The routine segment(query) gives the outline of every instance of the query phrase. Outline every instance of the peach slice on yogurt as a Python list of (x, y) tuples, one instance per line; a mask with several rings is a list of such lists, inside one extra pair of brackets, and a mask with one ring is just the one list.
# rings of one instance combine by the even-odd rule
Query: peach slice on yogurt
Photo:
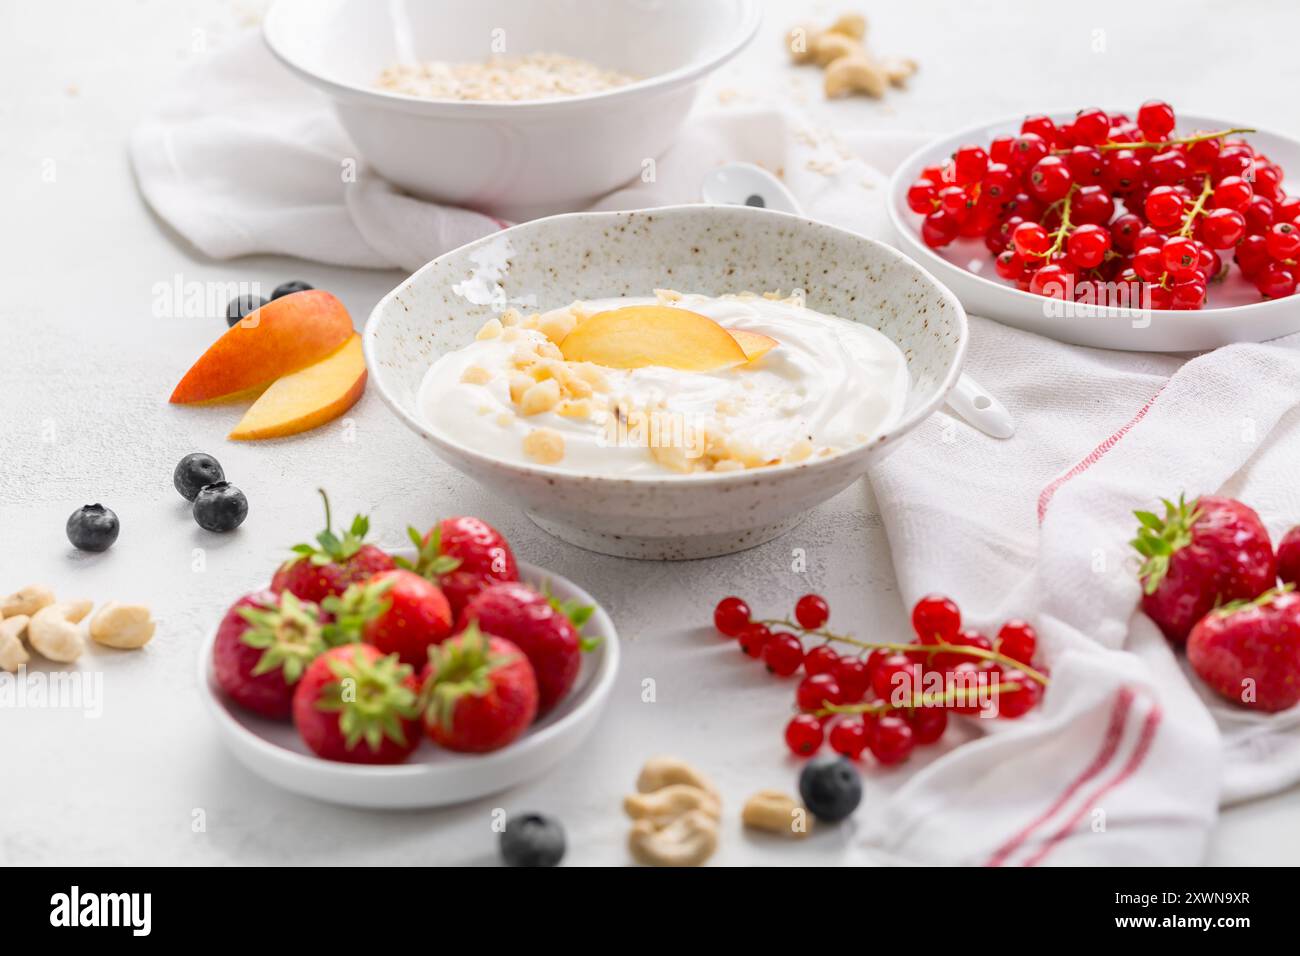
[(682, 371), (711, 372), (742, 365), (749, 361), (746, 351), (727, 329), (708, 317), (686, 309), (656, 305), (640, 305), (619, 308), (595, 314), (583, 321), (562, 340), (560, 349), (566, 361), (587, 362), (615, 369), (632, 369), (650, 366), (662, 366)]
[(733, 329), (728, 331), (741, 347), (745, 354), (747, 361), (751, 363), (756, 361), (779, 344), (777, 340), (765, 334), (743, 329)]

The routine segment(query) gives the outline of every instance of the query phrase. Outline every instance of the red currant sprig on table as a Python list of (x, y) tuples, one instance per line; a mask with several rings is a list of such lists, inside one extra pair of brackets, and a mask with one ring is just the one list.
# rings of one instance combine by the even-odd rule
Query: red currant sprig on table
[(1243, 277), (1269, 299), (1294, 294), (1300, 275), (1300, 198), (1283, 192), (1283, 169), (1238, 136), (1254, 130), (1230, 129), (1177, 136), (1175, 111), (1166, 103), (1151, 100), (1140, 107), (1135, 121), (1093, 108), (1081, 110), (1071, 122), (1059, 124), (1044, 115), (1025, 118), (1018, 136), (997, 137), (987, 147), (963, 145), (946, 165), (927, 167), (907, 191), (908, 208), (923, 216), (921, 238), (934, 249), (960, 238), (982, 238), (993, 257), (996, 274), (1025, 292), (1087, 303), (1195, 311), (1205, 305), (1209, 285), (1227, 275), (1229, 250)]
[[(755, 620), (747, 603), (735, 596), (722, 599), (714, 610), (715, 627), (726, 637), (737, 639), (744, 654), (762, 660), (771, 674), (786, 677), (805, 672), (794, 693), (798, 714), (785, 726), (785, 744), (797, 756), (812, 756), (828, 740), (833, 750), (855, 760), (868, 750), (881, 766), (903, 762), (917, 745), (933, 744), (944, 735), (950, 714), (978, 714), (990, 696), (1001, 718), (1018, 718), (1038, 703), (1049, 678), (1033, 665), (1038, 640), (1032, 625), (1019, 619), (1006, 622), (992, 641), (975, 630), (963, 629), (960, 609), (952, 600), (935, 594), (921, 599), (913, 609), (912, 622), (916, 640), (906, 643), (864, 641), (826, 629), (831, 610), (824, 597), (810, 593), (797, 601), (793, 620)], [(898, 687), (914, 680), (913, 691), (900, 697)], [(945, 689), (937, 693), (923, 690), (937, 683)], [(851, 647), (847, 654), (836, 651), (836, 643)]]

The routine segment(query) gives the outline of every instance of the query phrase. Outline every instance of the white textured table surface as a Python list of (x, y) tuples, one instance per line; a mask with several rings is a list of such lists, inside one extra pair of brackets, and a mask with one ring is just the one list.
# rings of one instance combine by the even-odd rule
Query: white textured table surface
[[(559, 813), (570, 830), (570, 862), (622, 863), (626, 826), (617, 806), (645, 756), (667, 750), (695, 759), (718, 779), (733, 812), (746, 794), (762, 786), (790, 787), (795, 769), (778, 740), (789, 692), (702, 629), (717, 596), (733, 590), (776, 610), (811, 588), (828, 595), (841, 622), (898, 634), (903, 621), (884, 538), (866, 483), (855, 484), (786, 538), (738, 556), (688, 564), (651, 564), (596, 557), (549, 539), (520, 514), (443, 465), (368, 393), (346, 421), (297, 438), (245, 446), (225, 442), (231, 411), (169, 408), (164, 401), (177, 377), (224, 327), (222, 318), (155, 318), (157, 283), (304, 280), (337, 293), (359, 322), (401, 276), (269, 258), (223, 263), (204, 260), (169, 233), (135, 192), (123, 145), (130, 129), (174, 73), (255, 20), (262, 5), (169, 0), (15, 0), (0, 7), (0, 173), (5, 197), (0, 249), (0, 593), (35, 580), (51, 583), (61, 595), (148, 602), (159, 620), (159, 635), (143, 655), (87, 653), (81, 668), (103, 672), (103, 716), (97, 721), (63, 709), (6, 709), (0, 716), (0, 864), (225, 863), (479, 863), (496, 859), (491, 807)], [(283, 793), (248, 773), (222, 750), (196, 696), (196, 650), (202, 634), (237, 595), (265, 583), (283, 548), (317, 529), (316, 486), (327, 486), (339, 512), (369, 510), (382, 543), (397, 544), (403, 526), (454, 513), (478, 513), (502, 529), (522, 556), (576, 580), (604, 601), (626, 640), (624, 665), (605, 724), (581, 754), (529, 786), (474, 804), (437, 812), (373, 813), (329, 807)], [(1075, 5), (954, 1), (866, 5), (877, 50), (915, 55), (923, 66), (911, 90), (880, 103), (822, 104), (813, 75), (786, 68), (777, 38), (792, 21), (838, 13), (841, 5), (771, 2), (761, 37), (712, 87), (795, 100), (829, 124), (944, 130), (986, 116), (1058, 106), (1130, 104), (1155, 94), (1207, 114), (1239, 115), (1295, 134), (1299, 7), (1268, 2)], [(1294, 792), (1226, 812), (1210, 849), (1212, 863), (1292, 863), (1300, 849), (1300, 795)], [(217, 538), (197, 529), (170, 483), (175, 460), (196, 448), (214, 452), (251, 501), (250, 518), (236, 534)], [(778, 850), (743, 836), (732, 812), (719, 863), (836, 862), (847, 858), (847, 828)], [(124, 525), (119, 543), (101, 557), (74, 553), (62, 534), (67, 514), (91, 500), (114, 507)], [(808, 571), (790, 573), (791, 549), (807, 549)], [(641, 702), (641, 681), (657, 678), (658, 703)]]

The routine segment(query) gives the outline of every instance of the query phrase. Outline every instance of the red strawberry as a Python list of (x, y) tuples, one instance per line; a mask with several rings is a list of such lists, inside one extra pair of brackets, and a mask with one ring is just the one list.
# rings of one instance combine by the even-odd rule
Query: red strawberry
[(1279, 543), (1276, 551), (1278, 567), (1278, 574), (1282, 581), (1293, 585), (1300, 586), (1300, 525), (1289, 530), (1283, 537)]
[(292, 705), (294, 723), (305, 743), (318, 756), (335, 761), (370, 764), (391, 764), (403, 762), (419, 743), (418, 704), (419, 685), (411, 667), (400, 663), (396, 655), (383, 656), (376, 648), (363, 644), (352, 644), (327, 650), (310, 665), (294, 693)]
[(1207, 614), (1192, 630), (1187, 646), (1188, 660), (1197, 674), (1217, 693), (1248, 708), (1271, 712), (1287, 709), (1300, 702), (1300, 594), (1286, 590), (1273, 590), (1251, 601), (1232, 604)]
[(1253, 509), (1233, 499), (1204, 495), (1189, 506), (1181, 497), (1177, 504), (1165, 499), (1165, 516), (1161, 518), (1149, 512), (1134, 512), (1141, 524), (1132, 545), (1145, 559), (1138, 576), (1144, 587), (1142, 608), (1171, 641), (1182, 643), (1195, 624), (1214, 607), (1234, 601), (1253, 599), (1276, 584), (1276, 563), (1266, 529)]
[(287, 590), (299, 597), (319, 604), (327, 597), (343, 593), (349, 585), (395, 567), (392, 557), (376, 546), (363, 543), (369, 528), (368, 517), (356, 515), (351, 526), (341, 539), (332, 530), (331, 513), (328, 499), (324, 491), (319, 490), (325, 506), (326, 527), (316, 538), (318, 545), (303, 543), (291, 548), (297, 555), (278, 568), (271, 582), (271, 589), (277, 593)]
[(447, 600), (436, 586), (411, 571), (395, 569), (378, 574), (363, 583), (351, 585), (342, 596), (326, 598), (321, 607), (336, 618), (328, 632), (371, 644), (384, 654), (397, 653), (404, 664), (419, 668), (428, 661), (428, 648), (446, 639), (451, 632), (452, 615)]
[(539, 695), (539, 713), (545, 713), (568, 693), (579, 674), (583, 645), (580, 630), (595, 608), (572, 602), (558, 603), (520, 582), (507, 582), (492, 585), (479, 592), (466, 606), (458, 619), (458, 629), (463, 630), (473, 621), (484, 631), (510, 640), (524, 652), (535, 672)]
[(431, 649), (422, 692), (425, 731), (433, 741), (448, 749), (461, 752), (482, 753), (497, 750), (513, 742), (535, 719), (538, 703), (538, 689), (532, 666), (521, 650), (508, 640), (485, 634), (472, 623), (468, 630)]
[(310, 663), (327, 649), (316, 605), (300, 602), (291, 592), (280, 595), (264, 590), (241, 597), (227, 612), (219, 626), (213, 649), (214, 672), (219, 686), (242, 707), (271, 718), (284, 719), (290, 715), (294, 686)]
[(518, 571), (514, 556), (504, 537), (490, 525), (478, 518), (461, 516), (444, 519), (422, 537), (413, 527), (407, 530), (419, 553), (416, 563), (400, 561), (401, 566), (408, 567), (439, 585), (448, 599), (454, 615), (458, 617), (467, 603), (484, 587), (500, 581), (518, 581)]

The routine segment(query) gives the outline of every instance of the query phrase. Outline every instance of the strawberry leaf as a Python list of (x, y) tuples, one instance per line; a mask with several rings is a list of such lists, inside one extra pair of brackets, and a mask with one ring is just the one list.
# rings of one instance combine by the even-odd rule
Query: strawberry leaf
[(396, 582), (390, 577), (380, 581), (361, 582), (349, 586), (342, 595), (331, 595), (322, 602), (322, 608), (335, 619), (323, 627), (323, 638), (331, 646), (363, 641), (365, 626), (388, 611), (392, 602), (386, 596)]
[(369, 519), (363, 515), (356, 515), (349, 530), (340, 538), (332, 529), (332, 521), (331, 510), (328, 498), (323, 489), (317, 489), (324, 503), (326, 522), (325, 529), (316, 535), (316, 545), (301, 543), (291, 547), (291, 552), (299, 556), (298, 560), (309, 560), (313, 565), (318, 566), (345, 562), (359, 551), (365, 543), (365, 538), (369, 530)]
[(330, 670), (336, 679), (323, 687), (316, 708), (324, 712), (337, 712), (339, 716), (339, 729), (349, 750), (363, 742), (373, 751), (378, 751), (386, 737), (403, 747), (407, 745), (406, 733), (399, 718), (412, 719), (418, 714), (417, 693), (406, 683), (414, 670), (408, 665), (402, 664), (396, 654), (370, 660), (358, 650), (348, 658), (329, 658)]
[(243, 607), (238, 614), (250, 625), (240, 636), (241, 643), (263, 652), (250, 673), (255, 677), (280, 670), (287, 685), (296, 683), (307, 665), (327, 648), (317, 606), (300, 600), (287, 590), (280, 595), (277, 604), (265, 608)]
[(1166, 509), (1163, 518), (1149, 511), (1134, 511), (1139, 524), (1136, 536), (1129, 544), (1145, 559), (1137, 575), (1146, 595), (1150, 595), (1156, 592), (1166, 577), (1170, 562), (1177, 552), (1193, 541), (1193, 526), (1200, 516), (1195, 500), (1190, 507), (1181, 495), (1177, 503), (1167, 499), (1160, 499)]
[(417, 549), (417, 557), (414, 563), (405, 561), (401, 566), (418, 574), (437, 585), (441, 577), (457, 569), (462, 563), (460, 559), (441, 553), (441, 537), (440, 526), (435, 524), (429, 533), (427, 542), (415, 527), (408, 526), (407, 532)]
[(1163, 523), (1154, 513), (1146, 511), (1135, 511), (1134, 514), (1143, 526), (1159, 531), (1163, 528)]
[(494, 685), (492, 671), (515, 660), (515, 655), (492, 654), (489, 638), (480, 630), (475, 620), (460, 634), (428, 649), (432, 675), (423, 688), (420, 703), (428, 719), (450, 730), (459, 701), (466, 696), (479, 697), (490, 693)]
[(554, 609), (566, 617), (580, 636), (579, 646), (582, 651), (587, 652), (595, 649), (600, 644), (602, 639), (598, 637), (581, 637), (581, 631), (595, 612), (595, 606), (582, 603), (579, 599), (572, 598), (561, 601), (550, 593), (549, 583), (545, 582), (540, 586), (540, 591)]

